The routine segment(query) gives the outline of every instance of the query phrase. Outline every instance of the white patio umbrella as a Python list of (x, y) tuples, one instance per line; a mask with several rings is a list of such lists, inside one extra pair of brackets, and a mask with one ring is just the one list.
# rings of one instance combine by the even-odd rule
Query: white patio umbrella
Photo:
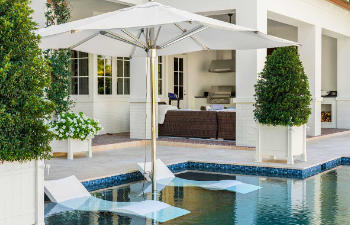
[(286, 46), (297, 45), (296, 43), (267, 35), (257, 31), (206, 17), (160, 4), (155, 2), (149, 2), (144, 4), (134, 6), (96, 16), (38, 30), (37, 33), (42, 37), (40, 45), (42, 49), (57, 49), (64, 48), (96, 54), (122, 57), (147, 56), (151, 58), (150, 63), (152, 86), (152, 168), (153, 191), (156, 190), (156, 120), (155, 114), (156, 104), (155, 98), (156, 94), (155, 85), (155, 59), (156, 55), (164, 56), (204, 50), (238, 50), (281, 47)]

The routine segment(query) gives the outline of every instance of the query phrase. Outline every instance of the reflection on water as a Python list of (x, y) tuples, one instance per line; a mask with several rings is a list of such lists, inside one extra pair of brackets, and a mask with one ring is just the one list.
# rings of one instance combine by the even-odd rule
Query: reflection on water
[[(242, 194), (223, 191), (213, 191), (192, 187), (166, 187), (159, 195), (159, 199), (171, 205), (192, 211), (188, 215), (163, 223), (167, 225), (203, 225), (236, 224), (242, 225), (251, 224), (267, 225), (290, 224), (350, 224), (350, 167), (346, 166), (303, 180), (246, 176), (224, 176), (193, 173), (182, 174), (182, 178), (202, 180), (225, 179), (236, 179), (248, 183), (261, 186), (260, 190), (246, 194)], [(46, 225), (67, 225), (71, 224), (82, 225), (132, 225), (153, 224), (152, 221), (141, 218), (131, 218), (110, 213), (98, 212), (84, 212), (74, 211), (56, 215), (46, 219)], [(151, 198), (150, 194), (141, 194), (145, 184), (141, 182), (126, 186), (95, 192), (94, 196), (104, 199), (114, 201), (138, 201)]]

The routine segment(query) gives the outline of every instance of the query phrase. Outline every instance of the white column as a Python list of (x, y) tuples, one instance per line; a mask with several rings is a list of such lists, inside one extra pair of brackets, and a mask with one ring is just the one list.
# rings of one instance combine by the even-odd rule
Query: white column
[[(141, 139), (151, 139), (151, 78), (149, 64), (149, 57), (133, 57), (130, 62), (131, 79), (130, 82), (130, 138)], [(158, 74), (158, 67), (156, 65), (156, 74)], [(156, 84), (158, 84), (158, 75), (156, 77)], [(158, 96), (155, 97), (158, 99)], [(156, 62), (157, 65), (157, 59)], [(158, 90), (158, 88), (155, 89)]]
[(345, 37), (337, 39), (337, 89), (338, 93), (337, 102), (337, 128), (350, 129), (350, 38)]
[[(98, 81), (97, 72), (98, 74), (97, 60), (98, 56), (95, 54), (89, 54), (89, 97), (90, 107), (89, 111), (91, 115), (88, 116), (90, 116), (94, 119), (96, 115), (95, 110), (98, 106), (96, 106), (96, 99), (98, 95)], [(103, 129), (102, 132), (103, 134)]]
[(312, 95), (312, 100), (311, 105), (312, 113), (310, 116), (308, 123), (307, 134), (310, 136), (316, 136), (321, 135), (321, 100), (322, 102), (321, 93), (321, 80), (322, 58), (322, 28), (317, 26), (304, 24), (298, 27), (298, 41), (301, 45), (299, 47), (299, 51), (300, 57), (303, 63), (304, 68), (309, 80), (310, 87), (310, 91)]
[[(239, 146), (256, 146), (256, 139), (257, 125), (254, 119), (253, 113), (255, 100), (254, 97), (255, 91), (254, 86), (256, 83), (258, 75), (263, 70), (266, 53), (266, 49), (260, 50), (245, 50), (237, 51), (236, 60), (236, 97), (237, 105), (236, 103), (237, 111), (236, 116), (237, 120), (236, 129), (236, 144)], [(236, 20), (237, 24), (261, 31), (262, 32), (266, 33), (267, 29), (267, 11), (266, 0), (250, 0), (245, 2), (236, 10)]]

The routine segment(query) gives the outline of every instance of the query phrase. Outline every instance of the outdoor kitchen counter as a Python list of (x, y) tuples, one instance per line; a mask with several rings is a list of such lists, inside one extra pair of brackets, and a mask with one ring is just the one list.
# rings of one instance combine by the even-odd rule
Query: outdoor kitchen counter
[[(196, 96), (193, 98), (205, 98), (206, 99), (208, 97), (202, 96)], [(233, 97), (229, 97), (232, 99), (236, 98), (232, 96)]]
[[(201, 106), (208, 106), (213, 105), (208, 103), (207, 102), (207, 97), (201, 96), (196, 96), (195, 98), (194, 96), (193, 103), (193, 107), (194, 105), (193, 109), (198, 110), (202, 109), (201, 108)], [(235, 97), (230, 97), (230, 104), (222, 104), (226, 107), (235, 107), (236, 99)]]

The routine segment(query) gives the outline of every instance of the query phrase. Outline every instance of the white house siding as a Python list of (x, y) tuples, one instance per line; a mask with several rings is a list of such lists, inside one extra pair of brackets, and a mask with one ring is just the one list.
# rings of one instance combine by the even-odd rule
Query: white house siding
[(124, 97), (114, 97), (105, 99), (101, 98), (101, 99), (97, 98), (94, 104), (94, 117), (98, 119), (102, 125), (103, 129), (102, 133), (112, 133), (125, 132), (129, 132), (129, 125), (130, 121), (129, 112), (129, 99)]
[(321, 90), (328, 91), (336, 91), (337, 89), (337, 39), (324, 35), (322, 37), (322, 75), (321, 86)]
[(99, 96), (93, 101), (86, 100), (85, 102), (81, 97), (76, 103), (72, 111), (79, 112), (83, 112), (90, 117), (99, 120), (103, 128), (100, 134), (108, 133), (112, 133), (129, 132), (130, 128), (129, 127), (130, 120), (129, 111), (129, 101), (128, 97), (108, 96)]
[(322, 27), (322, 28), (335, 33), (350, 36), (350, 27), (348, 21), (350, 21), (350, 11), (340, 7), (325, 0), (266, 0), (268, 3), (268, 17), (271, 19), (278, 19), (279, 21), (294, 24), (302, 23), (306, 23), (316, 25)]
[(269, 19), (268, 18), (267, 32), (270, 36), (271, 35), (281, 38), (296, 42), (298, 41), (298, 28), (295, 26), (290, 25), (276, 21)]
[(46, 3), (45, 5), (46, 0), (33, 0), (32, 2), (31, 0), (30, 6), (34, 11), (32, 15), (32, 16), (34, 20), (38, 25), (40, 28), (45, 26), (45, 23), (46, 21), (44, 13), (46, 8)]
[(349, 77), (350, 71), (350, 65), (349, 61), (350, 57), (350, 38), (348, 37), (338, 38), (337, 47), (337, 87), (338, 92), (337, 103), (337, 128), (343, 128), (350, 129), (350, 87), (350, 75)]
[(77, 98), (75, 98), (73, 97), (74, 102), (73, 111), (77, 113), (79, 112), (83, 112), (88, 116), (92, 118), (95, 116), (94, 112), (93, 101), (88, 98), (85, 99), (87, 100), (84, 100), (81, 98), (80, 97), (78, 101)]
[(117, 10), (121, 8), (126, 7), (126, 5), (111, 2), (103, 0), (68, 0), (69, 2), (69, 6), (71, 10), (71, 19), (72, 21), (89, 17), (112, 11)]

